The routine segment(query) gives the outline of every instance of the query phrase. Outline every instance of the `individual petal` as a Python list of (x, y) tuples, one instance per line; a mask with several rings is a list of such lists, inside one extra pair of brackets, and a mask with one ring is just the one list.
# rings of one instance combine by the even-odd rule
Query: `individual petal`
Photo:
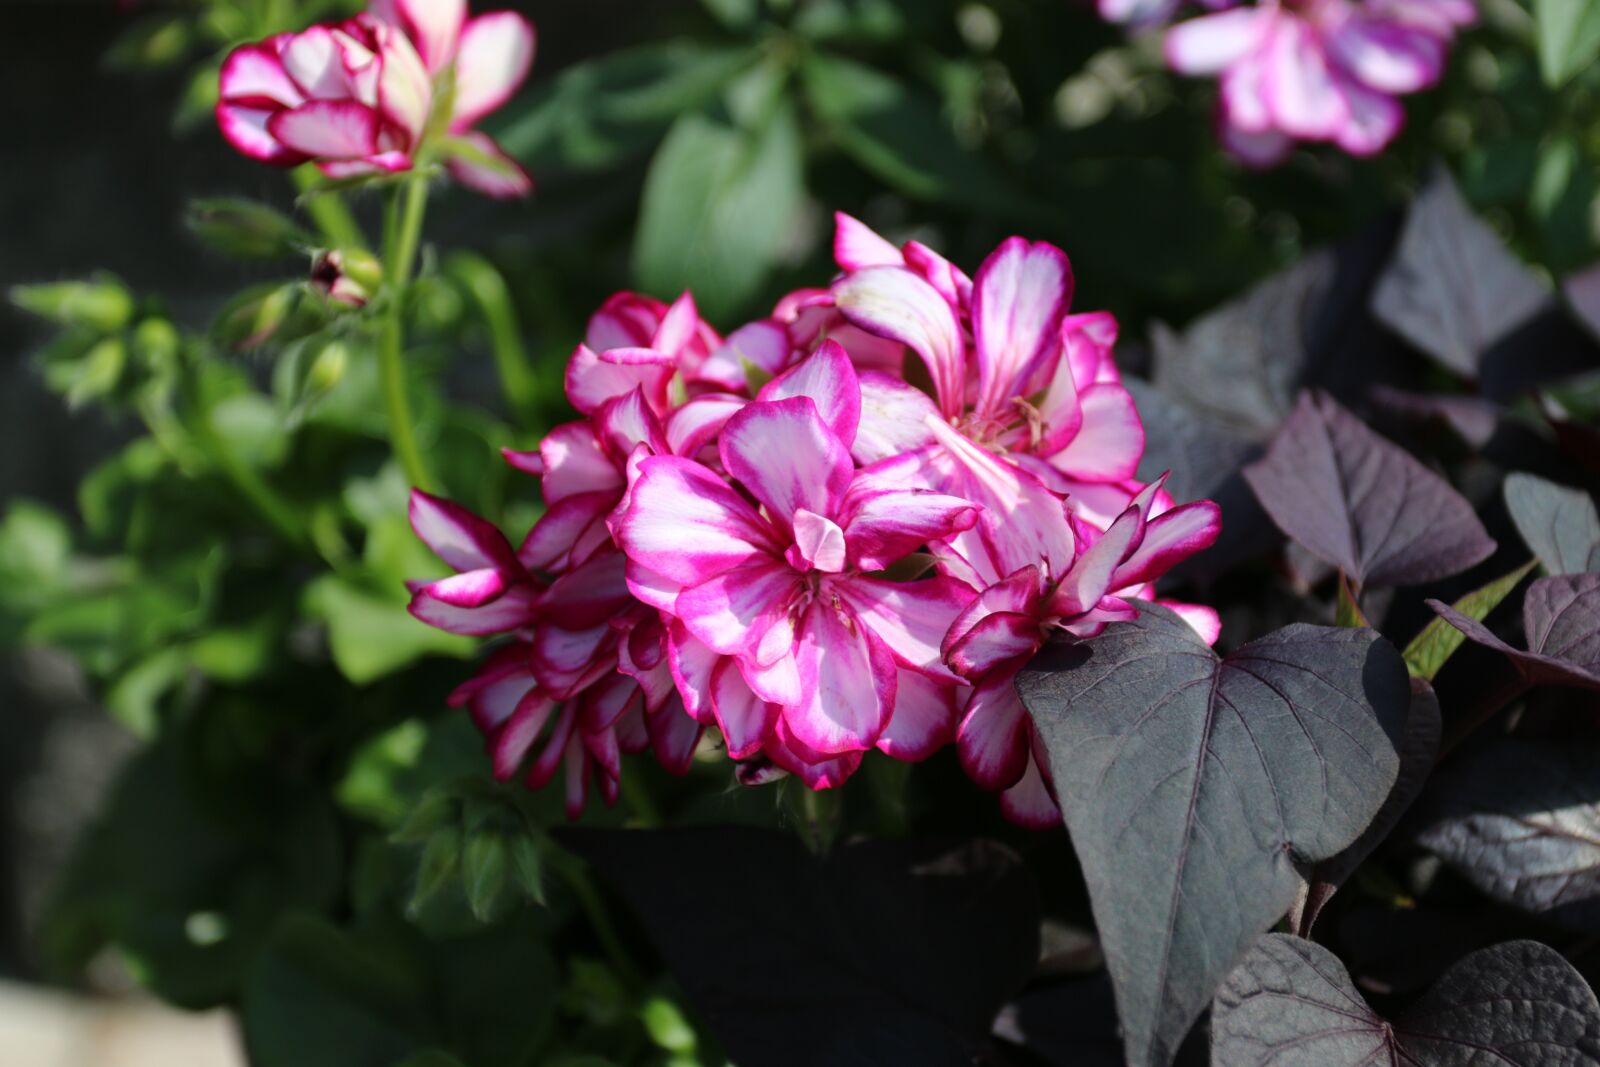
[(308, 99), (327, 101), (348, 100), (352, 97), (352, 89), (339, 46), (332, 31), (324, 25), (313, 25), (302, 32), (286, 36), (279, 53), (283, 70)]
[(733, 659), (723, 658), (714, 668), (711, 678), (711, 695), (716, 721), (723, 734), (731, 758), (738, 760), (750, 758), (762, 749), (775, 728), (780, 708), (762, 700), (749, 688)]
[(518, 550), (517, 555), (523, 566), (533, 571), (560, 572), (582, 563), (597, 549), (611, 540), (604, 521), (618, 500), (617, 492), (603, 491), (566, 497), (553, 504), (535, 524)]
[(1037, 426), (1030, 451), (1040, 455), (1049, 455), (1064, 448), (1082, 430), (1083, 412), (1074, 365), (1064, 354), (1058, 359), (1037, 407)]
[(620, 495), (627, 482), (616, 463), (604, 450), (592, 423), (586, 420), (557, 426), (541, 442), (538, 450), (541, 470), (529, 472), (542, 474), (541, 490), (547, 505), (552, 505), (570, 496), (598, 492), (613, 492)]
[[(601, 679), (583, 692), (579, 699), (580, 716), (578, 725), (580, 730), (590, 733), (609, 731), (626, 711), (640, 699), (640, 690), (635, 680), (630, 676), (619, 673)], [(616, 768), (608, 766), (608, 771), (616, 774)]]
[[(1023, 567), (1044, 562), (1051, 574), (1063, 574), (1075, 556), (1075, 543), (1062, 500), (1050, 491), (1038, 478), (982, 449), (948, 426), (933, 422), (931, 427), (953, 465), (957, 481), (953, 491), (984, 509), (975, 532), (982, 533), (984, 551), (988, 553), (999, 575), (1008, 575)], [(960, 550), (970, 534), (951, 539)], [(969, 548), (962, 553), (970, 559), (979, 553)]]
[(778, 556), (782, 550), (771, 529), (744, 498), (708, 468), (678, 457), (658, 456), (645, 459), (631, 491), (629, 510), (613, 524), (618, 545), (636, 562), (673, 581), (694, 585), (761, 556)]
[(921, 673), (903, 668), (898, 672), (894, 712), (877, 743), (877, 749), (897, 760), (915, 762), (925, 759), (953, 740), (958, 716), (956, 687), (939, 683)]
[(669, 451), (667, 440), (659, 420), (646, 401), (642, 388), (635, 388), (626, 394), (607, 401), (596, 411), (593, 421), (602, 445), (612, 462), (618, 467), (624, 466), (635, 448), (643, 443), (652, 453), (663, 454)]
[(517, 12), (497, 11), (476, 17), (467, 22), (462, 32), (456, 62), (456, 78), (452, 130), (459, 131), (472, 127), (479, 119), (502, 106), (524, 81), (532, 65), (536, 43), (535, 27)]
[(286, 148), (313, 158), (349, 159), (373, 156), (378, 150), (379, 117), (369, 108), (350, 100), (311, 100), (297, 108), (276, 113), (267, 120), (266, 130)]
[(1030, 754), (1023, 776), (1017, 783), (1002, 792), (1000, 803), (1002, 813), (1011, 823), (1035, 830), (1049, 830), (1062, 825), (1062, 816), (1043, 773), (1038, 757)]
[(1017, 663), (1035, 653), (1043, 643), (1039, 620), (1031, 616), (1005, 612), (993, 612), (972, 625), (960, 639), (951, 645), (947, 654), (948, 664), (955, 674), (968, 679), (980, 679), (1000, 667)]
[(788, 363), (794, 351), (789, 332), (782, 324), (771, 320), (759, 320), (737, 329), (709, 355), (696, 372), (697, 379), (711, 383), (733, 392), (745, 393), (753, 376), (764, 380), (781, 372)]
[(1275, 130), (1250, 131), (1224, 121), (1218, 126), (1218, 136), (1225, 151), (1239, 162), (1253, 169), (1267, 169), (1281, 164), (1291, 155), (1294, 145), (1293, 139)]
[(1446, 44), (1437, 36), (1388, 21), (1357, 17), (1347, 19), (1328, 34), (1326, 39), (1329, 53), (1345, 72), (1367, 87), (1380, 93), (1401, 94), (1418, 91), (1436, 83), (1443, 72)]
[(667, 309), (653, 334), (648, 348), (668, 354), (673, 360), (696, 339), (701, 322), (693, 294), (685, 290)]
[(241, 153), (256, 160), (278, 166), (294, 166), (306, 161), (306, 156), (283, 145), (268, 131), (268, 122), (278, 111), (234, 106), (225, 102), (218, 105), (216, 115), (220, 129), (226, 139)]
[(373, 102), (386, 120), (405, 133), (405, 148), (414, 147), (421, 138), (432, 110), (433, 96), (431, 81), (421, 60), (408, 40), (402, 35), (391, 32), (382, 49), (381, 69)]
[(1211, 501), (1195, 501), (1164, 512), (1146, 525), (1143, 538), (1136, 551), (1123, 562), (1116, 572), (1111, 588), (1123, 589), (1153, 581), (1185, 559), (1215, 543), (1220, 534), (1222, 520), (1220, 508)]
[[(775, 734), (764, 749), (764, 753), (771, 762), (784, 770), (801, 778), (810, 789), (819, 790), (841, 786), (859, 767), (863, 758), (863, 752), (851, 752), (832, 757), (815, 754), (802, 755), (796, 750), (803, 747), (793, 735), (784, 718), (780, 717)], [(764, 778), (741, 773), (741, 780), (749, 784), (759, 784)]]
[(1209, 75), (1219, 73), (1259, 46), (1268, 23), (1261, 10), (1250, 7), (1241, 7), (1184, 21), (1168, 29), (1162, 42), (1167, 65), (1176, 72), (1191, 75)]
[(535, 688), (525, 694), (507, 720), (490, 739), (489, 746), (493, 776), (500, 781), (506, 781), (515, 776), (557, 704)]
[(874, 747), (894, 708), (897, 672), (892, 656), (855, 618), (836, 605), (815, 602), (802, 621), (794, 655), (802, 685), (802, 700), (784, 708), (784, 720), (794, 737), (814, 752), (829, 756)]
[(1281, 17), (1265, 53), (1264, 98), (1277, 128), (1290, 135), (1305, 139), (1322, 140), (1334, 138), (1349, 116), (1346, 99), (1338, 80), (1330, 68), (1321, 42), (1314, 30), (1299, 17)]
[(834, 340), (825, 340), (814, 353), (764, 386), (758, 394), (757, 401), (773, 401), (802, 396), (810, 398), (834, 435), (849, 448), (855, 440), (862, 413), (862, 399), (859, 378), (847, 352)]
[(305, 95), (289, 76), (278, 53), (269, 44), (262, 42), (244, 45), (234, 49), (223, 62), (219, 76), (219, 97), (226, 105), (272, 111), (297, 107), (305, 101)]
[(1100, 17), (1110, 22), (1140, 26), (1165, 21), (1176, 11), (1180, 0), (1098, 0), (1097, 6)]
[[(575, 821), (580, 818), (586, 803), (591, 764), (581, 736), (575, 735), (570, 737), (562, 753), (565, 769), (564, 812), (568, 820)], [(609, 780), (607, 776), (601, 774), (602, 780)]]
[(1181, 618), (1208, 644), (1214, 644), (1221, 634), (1221, 620), (1216, 610), (1208, 606), (1188, 603), (1161, 597), (1157, 602)]
[(1046, 609), (1049, 615), (1064, 618), (1082, 615), (1094, 609), (1111, 590), (1129, 583), (1112, 584), (1118, 569), (1144, 534), (1144, 523), (1139, 509), (1130, 506), (1112, 525), (1106, 533), (1098, 538), (1082, 552), (1052, 593)]
[(507, 155), (491, 137), (478, 131), (466, 131), (452, 136), (446, 143), (446, 165), (452, 177), (464, 186), (496, 199), (518, 199), (530, 195), (534, 189), (533, 179), (519, 162)]
[(568, 746), (575, 732), (578, 708), (574, 702), (568, 701), (560, 705), (554, 724), (546, 738), (543, 746), (524, 777), (524, 784), (530, 789), (541, 789), (551, 781), (567, 755)]
[(481, 606), (503, 594), (508, 586), (507, 578), (501, 570), (491, 568), (465, 572), (451, 577), (430, 583), (422, 587), (432, 599), (454, 607), (473, 608)]
[(1397, 136), (1404, 123), (1404, 110), (1398, 102), (1389, 96), (1346, 81), (1345, 92), (1348, 104), (1348, 118), (1339, 131), (1335, 139), (1338, 146), (1353, 155), (1365, 157), (1377, 154)]
[(824, 573), (837, 574), (845, 568), (847, 560), (845, 532), (832, 520), (801, 508), (796, 511), (794, 518), (795, 544), (785, 552), (785, 558), (795, 570), (803, 573), (813, 570)]
[(1099, 604), (1083, 614), (1057, 620), (1055, 626), (1063, 632), (1078, 638), (1090, 638), (1098, 635), (1112, 622), (1128, 622), (1138, 618), (1138, 610), (1131, 604), (1116, 597), (1109, 596), (1102, 599)]
[(904, 264), (903, 256), (897, 248), (861, 222), (842, 212), (835, 212), (834, 258), (841, 270), (852, 271), (875, 266), (900, 266)]
[(704, 725), (714, 721), (713, 699), (711, 693), (712, 673), (723, 658), (708, 646), (690, 633), (681, 621), (673, 619), (669, 624), (667, 655), (673, 679), (688, 712)]
[(971, 529), (979, 519), (979, 507), (962, 498), (918, 489), (853, 491), (846, 498), (841, 516), (850, 562), (864, 571), (885, 569), (928, 543), (942, 540), (958, 532)]
[(561, 625), (571, 629), (584, 629), (602, 624), (616, 616), (629, 605), (632, 599), (626, 580), (626, 557), (615, 549), (599, 553), (559, 578), (541, 594), (538, 603), (539, 610)]
[(802, 508), (825, 516), (837, 515), (852, 479), (853, 466), (847, 446), (834, 435), (809, 396), (750, 404), (727, 421), (718, 443), (724, 468), (785, 528), (789, 528), (797, 511)]
[(376, 17), (400, 28), (412, 41), (430, 73), (436, 74), (456, 58), (467, 13), (467, 0), (372, 0), (368, 10)]
[(1082, 421), (1078, 431), (1066, 446), (1048, 457), (1049, 463), (1070, 476), (1087, 481), (1112, 481), (1134, 477), (1144, 450), (1145, 434), (1135, 401), (1126, 388), (1120, 385), (1101, 384), (1090, 386), (1080, 394)]
[(618, 347), (641, 347), (649, 345), (667, 309), (666, 305), (654, 298), (631, 292), (615, 292), (587, 322), (585, 342), (595, 353)]
[(1060, 351), (1059, 329), (1074, 292), (1074, 277), (1066, 255), (1056, 247), (1015, 237), (1008, 239), (985, 260), (976, 277), (972, 299), (972, 316), (978, 375), (978, 392), (974, 407), (981, 417), (1010, 415), (1013, 398), (1031, 393), (1029, 386), (1047, 360)]
[(532, 623), (536, 616), (532, 589), (517, 585), (496, 599), (477, 607), (464, 607), (453, 605), (431, 594), (427, 586), (414, 592), (408, 610), (418, 620), (447, 632), (473, 636), (487, 636), (517, 630)]
[(1072, 368), (1074, 380), (1080, 389), (1099, 383), (1119, 384), (1121, 380), (1113, 352), (1118, 339), (1119, 327), (1115, 316), (1108, 312), (1101, 311), (1069, 315), (1063, 319), (1061, 333), (1065, 357)]
[(658, 363), (628, 363), (602, 359), (601, 355), (586, 345), (580, 345), (569, 361), (565, 381), (567, 398), (582, 414), (591, 415), (606, 401), (641, 387), (653, 410), (662, 410), (666, 405), (666, 389), (672, 373), (672, 367)]
[(941, 645), (946, 633), (977, 595), (974, 590), (954, 578), (936, 577), (909, 582), (891, 582), (857, 576), (829, 583), (827, 589), (837, 595), (902, 666), (944, 681), (955, 681), (943, 662)]
[(674, 775), (685, 775), (692, 764), (695, 751), (704, 732), (704, 727), (688, 714), (678, 700), (670, 700), (660, 710), (646, 717), (652, 750), (665, 770)]
[(327, 177), (337, 180), (408, 171), (413, 165), (413, 161), (405, 152), (399, 151), (379, 152), (364, 159), (328, 160), (317, 163), (318, 167)]
[(1042, 614), (1043, 587), (1041, 574), (1037, 565), (1026, 566), (985, 588), (975, 596), (952, 622), (941, 641), (941, 656), (947, 660), (954, 648), (984, 619), (995, 613), (1014, 614), (1036, 619)]
[(772, 557), (758, 557), (752, 561), (685, 589), (675, 601), (674, 613), (695, 636), (720, 654), (756, 656), (756, 645), (772, 626), (787, 618), (792, 602), (801, 590), (801, 579), (792, 569)]
[(868, 465), (923, 447), (933, 440), (926, 421), (931, 417), (939, 418), (938, 408), (926, 394), (899, 379), (880, 372), (869, 371), (860, 374), (861, 418), (852, 448), (852, 455), (861, 464)]
[(981, 787), (993, 791), (1007, 789), (1019, 781), (1027, 767), (1029, 724), (1026, 711), (1015, 691), (1013, 672), (999, 671), (983, 680), (974, 690), (957, 731), (956, 742), (961, 764), (970, 778)]
[(926, 280), (957, 310), (969, 308), (974, 282), (951, 262), (932, 249), (917, 241), (908, 241), (904, 248), (906, 265)]
[(440, 559), (457, 571), (467, 571), (488, 568), (517, 568), (515, 556), (503, 534), (492, 524), (450, 501), (413, 489), (409, 506), (409, 518), (413, 531)]
[(832, 286), (836, 304), (851, 323), (873, 334), (906, 344), (921, 356), (933, 380), (940, 409), (952, 418), (964, 408), (966, 379), (965, 368), (965, 347), (959, 323), (951, 306), (930, 283), (908, 269), (886, 266), (868, 268), (850, 273)]
[(745, 398), (725, 393), (709, 393), (691, 399), (668, 415), (665, 430), (667, 452), (689, 458), (696, 458), (703, 448), (717, 437), (728, 420), (748, 402)]

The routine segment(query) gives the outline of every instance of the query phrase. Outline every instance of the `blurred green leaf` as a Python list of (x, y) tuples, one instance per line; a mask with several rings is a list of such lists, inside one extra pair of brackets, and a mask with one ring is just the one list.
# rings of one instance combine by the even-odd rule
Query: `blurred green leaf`
[(260, 1067), (389, 1067), (421, 1046), (434, 1043), (428, 1017), (414, 1008), (424, 997), (427, 978), (398, 953), (379, 954), (318, 917), (292, 914), (280, 924), (244, 992), (241, 1015), (245, 1041), (252, 1063)]
[(357, 685), (365, 685), (405, 667), (425, 655), (436, 654), (465, 658), (474, 653), (477, 643), (471, 638), (445, 633), (418, 621), (405, 612), (403, 595), (380, 596), (346, 578), (329, 574), (316, 578), (306, 590), (304, 601), (306, 613), (327, 623), (330, 649), (335, 664), (347, 679)]
[(808, 101), (840, 147), (862, 168), (907, 195), (921, 199), (976, 206), (1012, 219), (1034, 211), (1030, 224), (1038, 226), (1040, 207), (1022, 199), (978, 153), (960, 143), (935, 97), (914, 91), (892, 76), (840, 56), (818, 55), (808, 57), (801, 70)]
[(745, 30), (753, 26), (760, 13), (761, 0), (701, 0), (702, 6), (708, 11), (723, 25), (729, 29), (737, 31)]
[(757, 55), (751, 49), (707, 46), (690, 42), (665, 42), (615, 52), (567, 69), (550, 85), (508, 108), (506, 120), (497, 129), (497, 140), (507, 152), (540, 173), (552, 168), (582, 171), (606, 168), (648, 149), (677, 117), (703, 104)]
[(507, 882), (509, 862), (509, 849), (505, 835), (494, 829), (484, 829), (472, 833), (468, 838), (462, 852), (462, 876), (467, 902), (473, 913), (480, 921), (487, 922), (492, 919)]
[(906, 27), (904, 15), (892, 0), (812, 0), (803, 6), (794, 22), (794, 31), (814, 41), (841, 41), (853, 44), (891, 41), (903, 36)]
[(1594, 61), (1600, 50), (1600, 0), (1533, 0), (1541, 74), (1550, 88), (1559, 88)]
[(802, 150), (799, 130), (791, 106), (781, 102), (753, 129), (733, 126), (694, 112), (679, 118), (652, 162), (645, 186), (634, 250), (635, 265), (643, 288), (666, 297), (691, 288), (703, 313), (713, 320), (729, 316), (761, 291), (796, 221), (803, 194)]
[(107, 708), (118, 721), (137, 737), (149, 739), (157, 734), (159, 719), (158, 703), (188, 672), (188, 661), (181, 649), (169, 647), (160, 650), (138, 662), (120, 677), (106, 693), (105, 700)]
[(289, 907), (324, 908), (332, 902), (343, 877), (340, 837), (326, 801), (303, 782), (291, 782), (260, 766), (245, 768), (212, 757), (200, 768), (178, 739), (164, 737), (124, 767), (94, 825), (79, 839), (40, 924), (43, 949), (53, 969), (64, 976), (74, 974), (108, 944), (119, 948), (148, 988), (172, 1003), (191, 1008), (208, 1007), (236, 997), (246, 971), (277, 917)]
[(72, 550), (71, 532), (65, 520), (54, 510), (33, 501), (17, 500), (10, 504), (0, 525), (0, 607), (19, 616), (40, 608), (64, 588)]
[(143, 18), (133, 23), (112, 46), (105, 56), (108, 65), (116, 69), (131, 70), (164, 68), (176, 64), (188, 54), (194, 43), (193, 29), (190, 20), (178, 15), (161, 15)]

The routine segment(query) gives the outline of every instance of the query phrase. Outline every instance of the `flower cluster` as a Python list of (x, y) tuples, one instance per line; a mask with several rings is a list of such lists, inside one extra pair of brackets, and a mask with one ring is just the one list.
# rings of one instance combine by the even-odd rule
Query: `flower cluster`
[[(496, 773), (546, 783), (564, 762), (572, 814), (594, 780), (608, 801), (616, 796), (620, 753), (651, 747), (669, 769), (684, 771), (707, 729), (714, 728), (746, 784), (792, 773), (815, 789), (841, 784), (873, 749), (900, 760), (921, 760), (953, 740), (973, 780), (1001, 794), (1005, 813), (1025, 825), (1050, 825), (1057, 817), (1048, 769), (1011, 681), (1053, 632), (1084, 636), (1133, 615), (1162, 572), (1215, 540), (1221, 518), (1211, 502), (1175, 503), (1161, 485), (1137, 480), (1144, 430), (1112, 357), (1117, 323), (1106, 313), (1070, 314), (1073, 272), (1058, 248), (1011, 238), (971, 278), (924, 244), (893, 245), (851, 218), (839, 216), (835, 250), (841, 274), (830, 288), (791, 293), (769, 316), (722, 337), (701, 320), (688, 294), (669, 307), (635, 294), (617, 294), (595, 316), (567, 368), (566, 393), (582, 418), (553, 429), (533, 452), (506, 454), (511, 465), (539, 478), (547, 510), (516, 550), (492, 526), (448, 503), (417, 492), (411, 510), (415, 530), (458, 575), (414, 588), (413, 614), (450, 632), (511, 637), (456, 694), (488, 736)], [(1167, 602), (1212, 641), (1218, 620), (1208, 608)], [(907, 380), (911, 357), (921, 361), (931, 393)]]
[(533, 61), (534, 27), (516, 12), (494, 12), (468, 19), (465, 0), (373, 0), (370, 11), (336, 24), (315, 26), (236, 48), (222, 64), (217, 118), (223, 134), (243, 155), (282, 167), (314, 161), (329, 178), (344, 179), (410, 170), (421, 161), (438, 158), (461, 183), (494, 197), (518, 197), (531, 192), (531, 179), (488, 136), (473, 129), (478, 120), (501, 106), (524, 80)]
[[(1396, 137), (1404, 122), (1404, 112), (1396, 97), (1431, 87), (1440, 80), (1455, 33), (1477, 20), (1474, 0), (1259, 0), (1246, 6), (1207, 2), (1206, 8), (1228, 8), (1178, 23), (1165, 33), (1165, 53), (1168, 64), (1182, 74), (1220, 77), (1218, 128), (1223, 145), (1233, 155), (1251, 166), (1270, 167), (1286, 158), (1296, 141), (1329, 142), (1356, 156), (1376, 155)], [(1101, 0), (1101, 14), (1120, 22), (1170, 18), (1180, 5), (1176, 0)]]

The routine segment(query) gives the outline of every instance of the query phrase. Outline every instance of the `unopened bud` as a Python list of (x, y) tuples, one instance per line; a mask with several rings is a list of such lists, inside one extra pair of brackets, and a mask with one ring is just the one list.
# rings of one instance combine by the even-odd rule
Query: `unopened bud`
[(134, 313), (134, 299), (120, 281), (108, 275), (101, 275), (90, 281), (77, 281), (13, 287), (10, 299), (20, 308), (63, 325), (88, 327), (102, 333), (113, 333), (127, 326)]
[(312, 287), (331, 300), (356, 308), (363, 307), (382, 283), (382, 268), (375, 256), (362, 250), (333, 249), (321, 254), (313, 265), (310, 281)]

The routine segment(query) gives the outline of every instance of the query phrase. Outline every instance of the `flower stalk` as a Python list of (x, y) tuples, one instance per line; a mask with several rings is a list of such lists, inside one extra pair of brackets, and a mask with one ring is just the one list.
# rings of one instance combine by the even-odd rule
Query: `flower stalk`
[(404, 309), (426, 209), (428, 190), (425, 178), (410, 177), (391, 195), (386, 210), (384, 231), (385, 280), (389, 298), (385, 309), (379, 344), (379, 367), (391, 445), (411, 485), (425, 491), (434, 492), (435, 484), (416, 437), (415, 422), (406, 385), (404, 359)]

